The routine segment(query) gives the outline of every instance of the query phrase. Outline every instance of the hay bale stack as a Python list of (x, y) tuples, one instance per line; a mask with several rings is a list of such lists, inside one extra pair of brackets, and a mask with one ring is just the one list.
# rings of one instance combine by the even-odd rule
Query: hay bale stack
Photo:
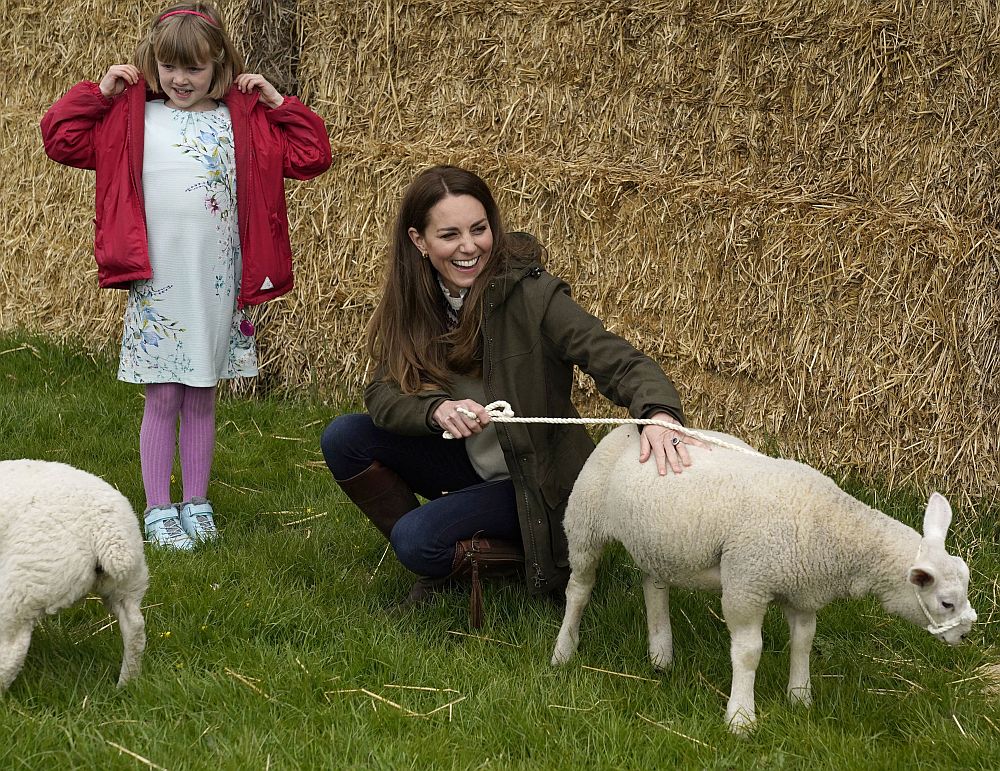
[[(931, 2), (907, 9), (894, 2), (613, 2), (593, 0), (429, 2), (298, 0), (298, 81), (301, 96), (327, 119), (335, 149), (334, 168), (320, 180), (288, 187), (294, 223), (298, 289), (259, 311), (265, 386), (358, 390), (369, 374), (361, 334), (376, 300), (390, 217), (402, 188), (417, 170), (440, 161), (470, 166), (491, 182), (511, 227), (533, 232), (549, 247), (550, 269), (571, 281), (581, 302), (661, 363), (681, 387), (693, 424), (729, 430), (756, 441), (775, 435), (781, 451), (819, 466), (980, 497), (998, 491), (1000, 428), (1000, 234), (997, 227), (1000, 108), (992, 92), (1000, 67), (1000, 21), (987, 4)], [(4, 241), (23, 255), (5, 266), (0, 327), (31, 326), (101, 344), (117, 335), (116, 300), (90, 290), (89, 180), (43, 160), (33, 122), (51, 99), (110, 55), (90, 3), (69, 1), (80, 22), (61, 31), (66, 55), (55, 57), (42, 85), (7, 102), (2, 171), (23, 188), (3, 198), (19, 225)], [(580, 407), (589, 414), (618, 414), (580, 380)], [(88, 318), (83, 331), (71, 320), (82, 311)], [(66, 297), (82, 298), (69, 313)]]

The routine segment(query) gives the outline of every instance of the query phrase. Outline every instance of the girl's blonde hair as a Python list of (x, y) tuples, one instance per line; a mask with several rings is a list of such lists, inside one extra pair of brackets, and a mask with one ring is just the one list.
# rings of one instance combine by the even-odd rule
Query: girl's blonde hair
[(157, 61), (187, 68), (210, 62), (214, 64), (213, 80), (208, 95), (211, 99), (220, 99), (228, 92), (235, 78), (245, 70), (242, 56), (236, 51), (225, 29), (223, 19), (217, 10), (209, 3), (198, 2), (176, 4), (161, 11), (152, 18), (146, 35), (137, 48), (135, 54), (135, 65), (141, 70), (148, 85), (156, 92), (163, 91), (158, 76)]

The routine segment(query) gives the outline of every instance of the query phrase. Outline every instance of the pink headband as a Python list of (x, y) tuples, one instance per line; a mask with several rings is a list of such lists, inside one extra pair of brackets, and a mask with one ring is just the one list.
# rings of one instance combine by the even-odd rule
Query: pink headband
[(192, 10), (177, 10), (165, 14), (158, 19), (157, 24), (161, 23), (167, 18), (178, 15), (191, 15), (199, 17), (207, 21), (212, 26), (218, 28), (219, 24), (209, 16), (203, 13)]

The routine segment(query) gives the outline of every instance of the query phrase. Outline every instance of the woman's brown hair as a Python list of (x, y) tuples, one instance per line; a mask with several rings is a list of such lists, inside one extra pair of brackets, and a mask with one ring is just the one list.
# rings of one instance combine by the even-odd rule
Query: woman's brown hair
[[(481, 371), (482, 353), (481, 335), (484, 291), (491, 279), (502, 271), (511, 256), (511, 243), (503, 227), (499, 211), (490, 189), (482, 179), (470, 171), (451, 166), (436, 166), (422, 172), (410, 183), (401, 200), (392, 235), (392, 241), (380, 301), (368, 326), (368, 351), (385, 378), (396, 382), (405, 394), (448, 386), (452, 374), (477, 374)], [(444, 300), (435, 269), (422, 255), (409, 236), (410, 227), (423, 234), (428, 225), (430, 210), (446, 196), (471, 195), (483, 205), (493, 237), (492, 253), (465, 298), (458, 327), (449, 330)]]
[(146, 35), (135, 51), (135, 64), (141, 71), (148, 85), (156, 92), (163, 91), (158, 77), (157, 61), (183, 67), (202, 65), (210, 62), (214, 64), (213, 79), (208, 95), (212, 99), (221, 99), (229, 90), (234, 80), (244, 69), (243, 57), (236, 51), (226, 31), (220, 14), (210, 3), (179, 3), (161, 11), (152, 18)]

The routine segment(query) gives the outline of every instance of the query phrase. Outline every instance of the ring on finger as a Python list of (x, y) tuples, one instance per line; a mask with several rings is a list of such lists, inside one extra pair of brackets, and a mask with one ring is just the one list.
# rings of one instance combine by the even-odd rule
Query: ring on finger
[(679, 437), (674, 436), (671, 440), (671, 444), (675, 447), (683, 442), (682, 441)]

